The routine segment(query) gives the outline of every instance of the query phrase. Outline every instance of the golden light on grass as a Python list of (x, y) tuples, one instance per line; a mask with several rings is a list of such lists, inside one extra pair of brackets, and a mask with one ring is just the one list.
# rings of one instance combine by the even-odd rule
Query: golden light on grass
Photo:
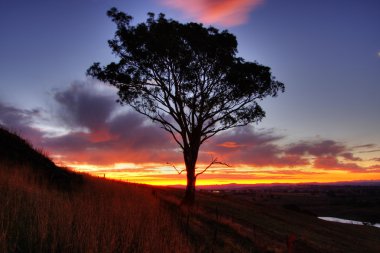
[[(1, 199), (5, 204), (0, 205), (1, 230), (0, 247), (0, 252), (25, 252), (29, 251), (38, 252), (69, 252), (157, 252), (191, 252), (188, 242), (169, 213), (164, 210), (149, 188), (138, 188), (133, 185), (115, 183), (88, 177), (84, 177), (86, 182), (71, 193), (62, 192), (38, 185), (42, 178), (36, 178), (28, 168), (15, 168), (8, 170), (0, 164), (0, 187)], [(169, 240), (162, 236), (162, 230), (171, 236)]]

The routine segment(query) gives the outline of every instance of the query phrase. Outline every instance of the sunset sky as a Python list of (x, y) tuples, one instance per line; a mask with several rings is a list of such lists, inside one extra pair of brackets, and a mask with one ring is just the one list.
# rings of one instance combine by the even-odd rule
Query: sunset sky
[(106, 15), (106, 11), (114, 6), (134, 17), (134, 24), (145, 21), (147, 12), (165, 13), (167, 17), (184, 22), (199, 22), (222, 29), (227, 29), (237, 36), (239, 55), (248, 61), (255, 61), (271, 67), (275, 77), (286, 85), (286, 91), (278, 97), (265, 100), (261, 103), (268, 116), (260, 123), (224, 132), (211, 139), (201, 148), (198, 166), (200, 171), (215, 157), (231, 166), (215, 166), (198, 178), (197, 184), (313, 182), (327, 182), (361, 180), (380, 180), (380, 0), (196, 0), (192, 1), (180, 0), (1, 0), (0, 8), (0, 124), (24, 137), (36, 147), (43, 150), (57, 163), (79, 171), (141, 183), (168, 185), (185, 184), (185, 175), (180, 175), (167, 163), (175, 164), (178, 169), (183, 169), (182, 154), (169, 134), (133, 111), (116, 103), (116, 90), (86, 76), (85, 71), (95, 62), (106, 64), (115, 59), (106, 42), (113, 37), (115, 26)]

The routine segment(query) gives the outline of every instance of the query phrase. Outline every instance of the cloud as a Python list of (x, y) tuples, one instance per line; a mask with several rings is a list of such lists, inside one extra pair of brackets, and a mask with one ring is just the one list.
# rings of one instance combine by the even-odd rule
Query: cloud
[(355, 149), (371, 149), (376, 147), (376, 145), (374, 144), (366, 144), (362, 145), (358, 145), (353, 147)]
[(323, 157), (318, 157), (316, 158), (314, 163), (314, 167), (326, 170), (343, 170), (353, 172), (365, 172), (367, 168), (364, 168), (354, 163), (345, 163), (339, 162), (337, 158), (332, 156), (321, 156)]
[[(90, 164), (110, 168), (119, 163), (132, 163), (141, 165), (140, 172), (147, 168), (144, 164), (148, 163), (163, 164), (167, 162), (178, 164), (183, 164), (183, 154), (169, 134), (148, 120), (143, 116), (116, 103), (116, 90), (103, 84), (99, 85), (96, 81), (89, 80), (82, 82), (74, 82), (66, 88), (54, 91), (52, 97), (55, 105), (49, 115), (46, 110), (38, 109), (26, 110), (0, 103), (0, 123), (27, 138), (37, 147), (41, 148), (61, 161), (72, 164)], [(344, 143), (331, 140), (323, 140), (301, 141), (286, 144), (286, 136), (278, 135), (275, 130), (263, 130), (247, 126), (232, 129), (217, 135), (207, 141), (201, 148), (198, 161), (200, 169), (215, 156), (220, 161), (233, 165), (233, 169), (220, 169), (224, 173), (229, 173), (229, 175), (244, 174), (244, 166), (249, 166), (249, 173), (261, 171), (265, 174), (277, 175), (294, 174), (294, 170), (306, 170), (311, 174), (314, 168), (327, 171), (344, 170), (350, 172), (370, 172), (377, 168), (360, 166), (362, 159), (354, 155), (364, 150), (377, 148), (375, 144), (368, 144), (350, 147)], [(48, 134), (50, 129), (58, 126), (66, 129), (59, 135)], [(379, 158), (371, 158), (378, 162)]]
[[(54, 91), (52, 95), (54, 107), (49, 113), (40, 109), (26, 110), (0, 103), (0, 124), (12, 131), (16, 132), (28, 140), (35, 146), (44, 150), (52, 156), (65, 163), (83, 163), (101, 165), (110, 165), (125, 162), (135, 162), (139, 163), (150, 162), (182, 162), (182, 156), (170, 135), (135, 112), (128, 110), (116, 103), (117, 96), (115, 90), (95, 81), (88, 80), (83, 82), (76, 81), (64, 89)], [(65, 128), (61, 133), (52, 135), (50, 131), (55, 128)]]
[[(366, 148), (373, 147), (373, 144), (369, 144), (358, 146), (351, 148), (346, 145), (342, 143), (339, 143), (333, 140), (316, 140), (314, 141), (300, 141), (300, 142), (287, 145), (285, 152), (288, 154), (295, 155), (310, 156), (309, 159), (311, 162), (314, 159), (312, 163), (314, 168), (322, 169), (327, 170), (343, 170), (353, 172), (365, 172), (366, 168), (359, 165), (356, 162), (362, 161), (362, 159), (358, 157), (354, 156), (352, 150), (358, 148)], [(345, 162), (340, 161), (344, 160)]]
[(88, 132), (75, 132), (56, 138), (46, 138), (44, 142), (44, 146), (70, 158), (69, 160), (94, 164), (100, 164), (109, 165), (117, 163), (128, 162), (142, 163), (147, 162), (176, 162), (181, 161), (181, 155), (175, 150), (176, 146), (169, 135), (164, 131), (156, 126), (146, 123), (143, 117), (133, 112), (126, 112), (119, 115), (112, 120), (104, 123), (102, 127), (104, 132), (103, 134), (107, 138), (98, 139), (99, 132), (91, 130)]
[(354, 161), (362, 161), (362, 159), (358, 157), (356, 157), (352, 154), (354, 153), (346, 152), (344, 153), (342, 153), (339, 155), (347, 160)]
[(284, 136), (280, 136), (271, 131), (265, 131), (255, 130), (250, 126), (236, 128), (214, 137), (205, 146), (202, 158), (207, 154), (215, 156), (227, 163), (232, 164), (249, 164), (253, 166), (260, 167), (270, 166), (275, 167), (288, 167), (304, 165), (308, 165), (310, 163), (300, 155), (290, 155), (284, 153), (282, 147), (278, 144), (276, 142), (285, 138)]
[(342, 145), (332, 140), (321, 140), (323, 141), (313, 142), (301, 142), (294, 144), (289, 145), (288, 150), (287, 148), (287, 153), (301, 155), (308, 154), (316, 156), (329, 155), (336, 155), (345, 151), (345, 147)]
[(34, 122), (42, 118), (42, 113), (40, 109), (36, 109), (28, 110), (17, 108), (13, 106), (7, 105), (0, 101), (0, 124), (8, 129), (13, 132), (20, 134), (29, 140), (30, 142), (35, 143), (39, 141), (42, 137), (42, 133), (36, 128), (32, 126)]
[(304, 141), (300, 141), (300, 142), (288, 145), (285, 152), (292, 155), (311, 155), (317, 157), (331, 156), (332, 157), (341, 157), (351, 161), (361, 161), (360, 157), (355, 157), (351, 151), (350, 148), (343, 144), (337, 142), (333, 140), (320, 140), (318, 141), (314, 141), (310, 142)]
[(356, 164), (363, 160), (353, 154), (354, 150), (358, 148), (373, 148), (374, 144), (368, 144), (352, 148), (345, 144), (337, 142), (333, 140), (326, 140), (300, 141), (295, 143), (283, 144), (279, 144), (279, 140), (283, 143), (287, 136), (279, 136), (273, 131), (269, 131), (255, 130), (248, 126), (246, 127), (236, 128), (214, 137), (204, 146), (202, 158), (207, 154), (212, 155), (225, 162), (233, 165), (246, 164), (256, 168), (261, 168), (268, 167), (281, 169), (301, 167), (327, 170), (344, 170), (352, 172), (366, 172), (367, 168)]
[(100, 86), (95, 82), (88, 81), (84, 82), (74, 82), (68, 88), (54, 92), (53, 97), (56, 102), (55, 114), (58, 120), (64, 125), (72, 131), (64, 135), (45, 138), (42, 143), (47, 149), (51, 150), (70, 161), (107, 165), (124, 162), (165, 162), (167, 161), (174, 162), (178, 161), (181, 156), (175, 150), (176, 146), (169, 135), (163, 130), (135, 112), (128, 110), (116, 103), (117, 95), (114, 89), (103, 84)]
[(104, 124), (109, 118), (117, 106), (115, 93), (117, 92), (111, 88), (105, 88), (101, 86), (103, 84), (87, 82), (77, 82), (72, 83), (66, 90), (58, 91), (54, 94), (54, 99), (59, 105), (56, 113), (59, 117), (58, 118), (62, 123), (71, 127), (82, 127), (93, 130), (101, 130)]
[(234, 26), (242, 24), (247, 22), (250, 12), (261, 4), (264, 0), (195, 0), (191, 1), (183, 0), (161, 0), (162, 3), (172, 8), (178, 9), (183, 12), (187, 16), (191, 18), (195, 18), (197, 21), (208, 24), (220, 24), (226, 26)]

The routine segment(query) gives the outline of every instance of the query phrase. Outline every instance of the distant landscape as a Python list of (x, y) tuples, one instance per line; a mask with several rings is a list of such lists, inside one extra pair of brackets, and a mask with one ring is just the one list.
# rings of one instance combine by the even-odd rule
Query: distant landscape
[[(32, 148), (30, 144), (4, 129), (0, 129), (0, 203), (0, 252), (7, 252), (263, 252), (380, 252), (380, 229), (370, 225), (380, 222), (380, 187), (376, 185), (354, 185), (350, 186), (317, 184), (313, 185), (298, 185), (236, 186), (234, 190), (229, 186), (211, 190), (204, 187), (198, 191), (195, 205), (191, 208), (181, 207), (180, 203), (184, 193), (184, 189), (133, 184), (99, 178), (83, 174), (78, 174), (56, 166), (44, 155)], [(329, 216), (364, 221), (367, 225), (351, 225), (320, 220), (317, 216)]]
[[(316, 183), (318, 182), (310, 183), (281, 183), (249, 184), (237, 184), (233, 183), (229, 184), (211, 185), (199, 185), (197, 189), (212, 190), (247, 190), (262, 187), (266, 188), (279, 187), (279, 188), (284, 187), (306, 187), (311, 186), (309, 187), (326, 186), (380, 186), (380, 180), (368, 180), (366, 181), (348, 181), (328, 183)], [(178, 188), (184, 188), (184, 185), (171, 185), (171, 187)]]

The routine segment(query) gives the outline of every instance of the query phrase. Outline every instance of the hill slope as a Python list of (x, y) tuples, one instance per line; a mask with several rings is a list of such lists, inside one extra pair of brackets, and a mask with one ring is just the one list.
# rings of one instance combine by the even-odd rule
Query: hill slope
[(76, 173), (74, 173), (66, 169), (58, 167), (45, 155), (41, 152), (32, 147), (30, 143), (21, 138), (17, 135), (8, 131), (0, 126), (0, 159), (3, 169), (13, 170), (22, 168), (26, 170), (25, 173), (32, 173), (34, 178), (39, 180), (45, 184), (62, 189), (67, 190), (73, 187), (77, 187), (81, 184), (82, 176)]
[(180, 228), (169, 212), (152, 193), (152, 188), (137, 185), (105, 180), (77, 174), (58, 167), (44, 155), (35, 150), (25, 141), (1, 128), (0, 130), (0, 252), (116, 252), (193, 252), (185, 235), (181, 233)]

